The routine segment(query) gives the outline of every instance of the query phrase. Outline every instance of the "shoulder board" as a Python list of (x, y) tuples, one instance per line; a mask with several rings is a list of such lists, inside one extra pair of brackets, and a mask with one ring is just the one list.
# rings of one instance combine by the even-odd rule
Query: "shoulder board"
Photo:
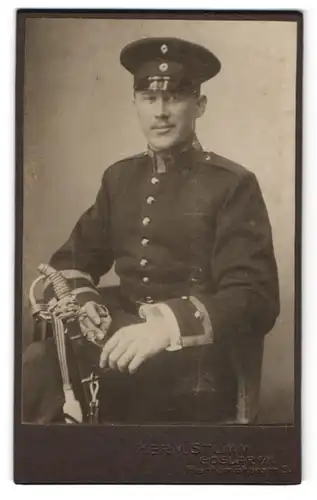
[(204, 151), (200, 160), (204, 163), (209, 165), (213, 167), (220, 168), (224, 169), (240, 177), (242, 177), (251, 172), (247, 168), (211, 151), (207, 152)]

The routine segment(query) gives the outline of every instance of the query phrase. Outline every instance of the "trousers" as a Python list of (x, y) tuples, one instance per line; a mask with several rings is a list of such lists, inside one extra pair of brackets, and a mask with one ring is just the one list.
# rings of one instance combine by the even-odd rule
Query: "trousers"
[(26, 350), (22, 359), (22, 414), (23, 422), (31, 423), (46, 424), (51, 422), (60, 417), (64, 401), (61, 377), (54, 340), (50, 337), (49, 339), (32, 343)]
[[(236, 410), (236, 401), (234, 397), (229, 398), (221, 391), (214, 391), (212, 380), (204, 379), (205, 386), (192, 390), (188, 390), (188, 381), (185, 374), (182, 374), (181, 382), (175, 383), (173, 369), (172, 352), (164, 359), (164, 371), (161, 367), (162, 359), (158, 359), (141, 366), (134, 376), (112, 370), (108, 371), (100, 381), (100, 388), (98, 397), (100, 401), (100, 422), (139, 423), (200, 422), (216, 422), (233, 418)], [(23, 422), (42, 424), (63, 422), (63, 411), (64, 397), (61, 378), (54, 341), (51, 337), (45, 341), (35, 342), (28, 347), (23, 356), (22, 399)]]
[[(237, 396), (236, 378), (226, 356), (225, 350), (218, 346), (200, 346), (172, 352), (165, 351), (142, 364), (134, 375), (109, 369), (99, 380), (100, 422), (141, 423), (200, 422), (216, 422), (234, 418), (236, 412)], [(44, 424), (63, 421), (62, 411), (64, 402), (62, 382), (54, 339), (50, 337), (45, 340), (36, 341), (29, 345), (23, 355), (22, 364), (22, 407), (23, 421)], [(107, 305), (111, 303), (112, 333), (121, 327), (141, 321), (134, 311), (122, 307), (122, 302), (116, 299), (111, 302), (107, 299)]]

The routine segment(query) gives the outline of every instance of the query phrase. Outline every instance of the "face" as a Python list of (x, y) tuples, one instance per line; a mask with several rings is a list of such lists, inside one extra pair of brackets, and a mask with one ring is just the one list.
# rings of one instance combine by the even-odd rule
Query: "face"
[(192, 135), (195, 129), (195, 125), (196, 119), (202, 115), (205, 109), (206, 101), (206, 97), (187, 93), (160, 91), (136, 91), (134, 102), (142, 131), (147, 140), (148, 144), (156, 151), (161, 151), (169, 149), (185, 141)]

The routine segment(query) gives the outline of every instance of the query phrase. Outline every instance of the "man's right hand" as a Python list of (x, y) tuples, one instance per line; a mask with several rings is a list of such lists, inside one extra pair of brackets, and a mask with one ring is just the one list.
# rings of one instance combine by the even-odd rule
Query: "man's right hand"
[(97, 341), (103, 341), (105, 338), (111, 323), (111, 318), (107, 309), (103, 306), (99, 304), (92, 301), (88, 301), (80, 308), (79, 322), (82, 334), (89, 339), (95, 336)]

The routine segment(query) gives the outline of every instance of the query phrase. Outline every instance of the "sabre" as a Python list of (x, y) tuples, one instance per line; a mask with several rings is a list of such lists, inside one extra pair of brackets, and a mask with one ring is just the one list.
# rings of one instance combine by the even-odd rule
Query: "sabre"
[[(87, 347), (92, 344), (102, 348), (102, 340), (92, 332), (87, 336), (83, 335), (80, 329), (79, 318), (82, 314), (81, 307), (62, 273), (51, 266), (46, 264), (39, 264), (38, 269), (41, 274), (31, 285), (29, 296), (33, 316), (52, 325), (52, 330), (57, 352), (62, 381), (65, 400), (63, 407), (63, 411), (66, 423), (98, 423), (99, 411), (99, 403), (98, 396), (100, 375), (96, 372), (95, 368), (90, 366), (87, 360)], [(73, 357), (76, 361), (82, 390), (82, 397), (77, 398), (70, 376), (67, 353), (68, 345), (72, 348)], [(36, 302), (35, 289), (38, 283), (48, 280), (52, 285), (56, 298), (46, 304)], [(108, 309), (103, 306), (110, 324), (111, 319)]]

